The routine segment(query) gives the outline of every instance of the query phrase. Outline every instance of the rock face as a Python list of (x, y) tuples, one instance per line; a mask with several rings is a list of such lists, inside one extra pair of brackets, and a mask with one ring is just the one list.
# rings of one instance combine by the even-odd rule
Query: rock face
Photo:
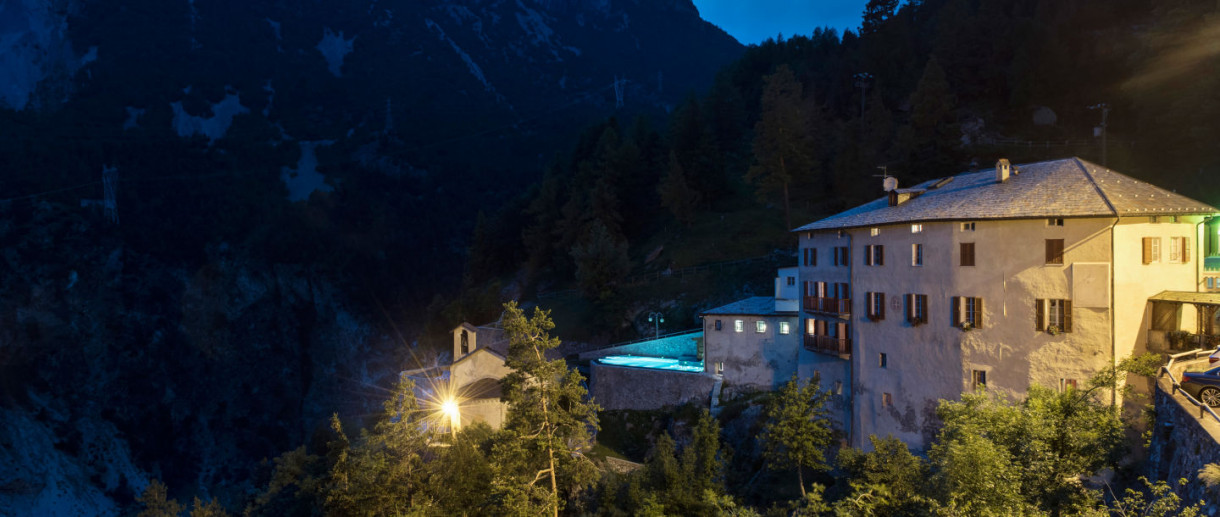
[(347, 415), (368, 414), (378, 404), (376, 386), (387, 383), (397, 365), (385, 359), (396, 347), (364, 318), (353, 314), (345, 298), (330, 282), (305, 266), (267, 265), (218, 248), (196, 265), (171, 264), (130, 250), (92, 218), (73, 215), (46, 204), (25, 221), (6, 221), (0, 232), (3, 253), (0, 270), (3, 327), (0, 336), (0, 484), (0, 515), (115, 514), (155, 476), (175, 488), (227, 498), (226, 486), (247, 480), (255, 463), (303, 442), (334, 411)]

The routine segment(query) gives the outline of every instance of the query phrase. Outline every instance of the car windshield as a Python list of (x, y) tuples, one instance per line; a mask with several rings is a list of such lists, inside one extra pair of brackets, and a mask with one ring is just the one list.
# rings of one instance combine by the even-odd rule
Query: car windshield
[(1215, 376), (1220, 376), (1220, 367), (1216, 367), (1206, 371), (1204, 373), (1208, 375)]

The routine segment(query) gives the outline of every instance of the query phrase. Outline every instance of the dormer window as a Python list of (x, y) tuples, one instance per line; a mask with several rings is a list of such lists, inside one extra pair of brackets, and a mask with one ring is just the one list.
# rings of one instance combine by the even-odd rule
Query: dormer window
[(880, 229), (876, 227), (872, 227), (874, 228), (870, 228), (870, 236), (871, 236), (875, 237), (879, 235), (880, 231)]
[(911, 227), (911, 233), (914, 234), (918, 233), (922, 233), (923, 229), (923, 225), (921, 224), (912, 224)]
[(975, 222), (964, 222), (960, 224), (960, 231), (975, 231)]

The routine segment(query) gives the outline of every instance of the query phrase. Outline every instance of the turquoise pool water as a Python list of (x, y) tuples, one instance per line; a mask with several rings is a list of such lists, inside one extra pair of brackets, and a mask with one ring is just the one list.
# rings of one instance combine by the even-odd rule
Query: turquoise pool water
[(601, 358), (597, 360), (603, 364), (617, 366), (625, 366), (687, 372), (701, 372), (705, 370), (702, 361), (681, 360), (674, 358), (652, 357), (624, 355), (614, 355)]

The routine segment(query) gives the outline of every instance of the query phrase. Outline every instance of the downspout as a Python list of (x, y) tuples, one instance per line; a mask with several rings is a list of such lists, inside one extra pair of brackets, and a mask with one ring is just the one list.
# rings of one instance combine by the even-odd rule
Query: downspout
[[(1110, 298), (1109, 302), (1110, 308), (1109, 312), (1111, 347), (1111, 359), (1112, 367), (1117, 367), (1116, 308), (1117, 310), (1115, 293), (1116, 275), (1115, 266), (1117, 262), (1115, 256), (1115, 228), (1121, 218), (1115, 209), (1115, 220), (1110, 226), (1110, 256), (1111, 264), (1109, 294)], [(1111, 391), (1111, 404), (1112, 408), (1117, 408), (1117, 388)]]
[[(857, 441), (855, 419), (863, 417), (857, 409), (857, 397), (854, 388), (854, 379), (856, 375), (855, 368), (858, 363), (857, 359), (859, 355), (857, 345), (853, 345), (853, 352), (850, 356), (848, 368), (848, 391), (851, 395), (852, 399), (850, 406), (852, 410), (852, 417), (849, 426), (848, 434), (854, 445)], [(855, 254), (851, 232), (846, 232), (848, 240), (848, 258), (847, 262), (848, 270), (848, 282), (852, 303), (854, 305), (856, 286), (854, 279), (854, 262), (853, 258)], [(848, 321), (849, 337), (853, 343), (858, 343), (856, 326), (852, 322), (850, 315)], [(859, 443), (853, 447), (863, 448), (862, 437)]]

